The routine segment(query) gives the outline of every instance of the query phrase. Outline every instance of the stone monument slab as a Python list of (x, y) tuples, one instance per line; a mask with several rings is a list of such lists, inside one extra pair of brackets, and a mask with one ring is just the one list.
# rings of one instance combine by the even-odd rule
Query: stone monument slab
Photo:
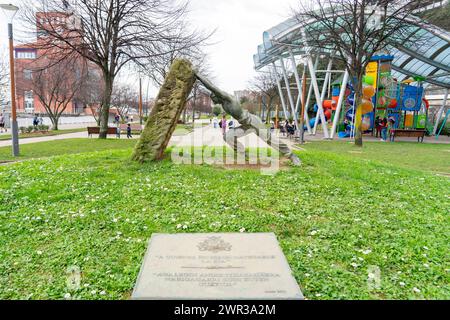
[(303, 296), (276, 238), (274, 233), (186, 233), (182, 234), (152, 234), (131, 299), (179, 299), (188, 300), (215, 299), (219, 300), (254, 299), (303, 299)]

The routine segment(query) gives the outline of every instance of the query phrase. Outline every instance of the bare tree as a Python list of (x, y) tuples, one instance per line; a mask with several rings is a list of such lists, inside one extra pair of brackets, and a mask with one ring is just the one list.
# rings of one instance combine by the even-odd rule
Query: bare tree
[(33, 70), (32, 84), (31, 86), (34, 94), (36, 94), (39, 100), (45, 109), (52, 123), (54, 130), (58, 130), (58, 124), (60, 116), (64, 113), (68, 106), (73, 100), (84, 81), (85, 76), (87, 72), (87, 63), (82, 59), (75, 61), (64, 60), (56, 64), (52, 60), (44, 59), (47, 63)]
[(117, 111), (122, 121), (125, 120), (126, 115), (127, 115), (131, 108), (138, 108), (138, 104), (137, 99), (139, 94), (128, 85), (119, 84), (114, 87), (112, 95), (111, 104)]
[(266, 113), (266, 122), (270, 122), (270, 113), (273, 106), (279, 97), (277, 86), (277, 80), (274, 74), (266, 72), (260, 72), (251, 80), (249, 85), (251, 90), (255, 91), (260, 93), (261, 97), (261, 102)]
[(386, 49), (391, 45), (419, 41), (418, 37), (414, 35), (416, 28), (411, 28), (411, 24), (407, 22), (417, 8), (421, 6), (423, 1), (385, 0), (313, 0), (308, 3), (299, 2), (300, 9), (294, 13), (298, 21), (302, 24), (307, 43), (310, 48), (319, 52), (324, 51), (333, 52), (335, 58), (341, 61), (345, 66), (352, 80), (355, 91), (355, 97), (357, 106), (355, 128), (355, 144), (362, 147), (362, 134), (361, 129), (362, 111), (359, 106), (362, 98), (362, 80), (367, 64), (374, 55)]
[(3, 54), (0, 54), (0, 106), (1, 106), (5, 105), (8, 101), (9, 100), (8, 96), (9, 80), (9, 65), (7, 62), (6, 54), (1, 53)]
[[(172, 0), (163, 1), (157, 0), (79, 0), (71, 7), (67, 1), (53, 0), (28, 1), (23, 11), (25, 20), (34, 24), (36, 11), (42, 11), (37, 20), (37, 29), (43, 34), (38, 38), (37, 47), (42, 50), (52, 50), (56, 48), (66, 56), (73, 54), (80, 55), (93, 62), (101, 69), (104, 85), (100, 114), (100, 138), (106, 138), (111, 97), (115, 78), (122, 69), (133, 64), (145, 69), (147, 63), (161, 56), (196, 46), (203, 42), (206, 36), (199, 32), (188, 32), (189, 28), (184, 20), (187, 12), (187, 2), (182, 3)], [(55, 17), (55, 13), (63, 13), (62, 20), (60, 16)], [(38, 6), (33, 4), (39, 2)]]
[(83, 104), (86, 108), (89, 108), (90, 112), (99, 126), (100, 126), (100, 116), (101, 106), (103, 99), (104, 86), (103, 79), (101, 72), (95, 67), (93, 68), (88, 66), (87, 72), (84, 76), (84, 81), (80, 84), (80, 88), (77, 91), (74, 100), (79, 102)]

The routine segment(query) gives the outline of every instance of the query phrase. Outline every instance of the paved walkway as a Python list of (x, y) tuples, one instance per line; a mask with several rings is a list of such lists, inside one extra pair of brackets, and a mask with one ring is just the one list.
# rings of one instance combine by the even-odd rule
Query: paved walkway
[[(170, 146), (201, 146), (205, 145), (212, 146), (222, 146), (226, 145), (223, 140), (221, 128), (213, 128), (213, 125), (202, 126), (200, 125), (194, 129), (194, 131), (188, 134), (180, 136), (172, 136), (172, 137), (169, 143)], [(25, 144), (57, 140), (76, 138), (88, 138), (87, 131), (80, 132), (50, 136), (20, 139), (20, 143), (21, 145)], [(266, 148), (268, 146), (263, 140), (253, 133), (238, 139), (245, 147), (255, 147)], [(433, 137), (425, 137), (424, 143), (437, 143), (450, 144), (450, 138), (446, 136), (440, 136), (438, 140)], [(322, 134), (319, 132), (314, 136), (310, 135), (305, 132), (305, 141), (325, 141)], [(286, 143), (289, 147), (298, 149), (298, 140), (285, 138), (281, 136), (281, 140)], [(409, 141), (417, 143), (417, 138), (412, 138), (401, 137), (396, 139), (396, 141)], [(380, 141), (379, 139), (374, 137), (365, 135), (363, 139), (366, 141)], [(11, 146), (11, 140), (0, 141), (0, 147)], [(343, 139), (335, 138), (335, 141), (352, 141), (349, 139)], [(93, 135), (92, 139), (96, 139), (96, 135)], [(140, 137), (135, 135), (133, 139)]]
[[(186, 135), (180, 136), (175, 136), (171, 138), (169, 145), (182, 146), (223, 146), (227, 144), (223, 141), (222, 130), (220, 127), (214, 128), (213, 125), (206, 125), (208, 126), (199, 127), (195, 128), (194, 131)], [(245, 147), (257, 147), (264, 148), (268, 146), (264, 141), (255, 134), (253, 133), (238, 139)]]
[[(62, 135), (46, 136), (41, 137), (27, 138), (19, 139), (19, 145), (34, 143), (48, 141), (59, 140), (75, 138), (87, 138), (87, 132), (75, 132), (77, 133), (60, 134)], [(0, 147), (11, 146), (11, 140), (1, 140), (0, 143)]]

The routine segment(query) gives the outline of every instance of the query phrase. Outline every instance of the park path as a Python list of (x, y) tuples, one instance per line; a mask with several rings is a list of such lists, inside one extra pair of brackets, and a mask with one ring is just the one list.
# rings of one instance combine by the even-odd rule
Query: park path
[[(75, 138), (86, 138), (88, 137), (87, 132), (82, 131), (84, 132), (78, 132), (65, 134), (50, 136), (27, 138), (19, 139), (19, 145), (34, 143), (47, 141), (60, 140)], [(11, 140), (4, 140), (0, 141), (0, 147), (12, 146), (11, 145)]]
[[(214, 128), (213, 125), (208, 125), (201, 127), (196, 127), (191, 133), (181, 136), (174, 136), (170, 139), (169, 145), (176, 146), (223, 146), (227, 144), (223, 141), (222, 130), (220, 127)], [(255, 134), (253, 133), (248, 135), (240, 138), (237, 140), (247, 147), (257, 147), (264, 148), (268, 146), (264, 141)]]
[[(221, 127), (215, 128), (211, 125), (202, 126), (199, 123), (192, 132), (185, 135), (177, 136), (172, 136), (168, 146), (201, 146), (205, 145), (210, 146), (222, 146), (226, 144), (223, 140)], [(20, 145), (47, 141), (60, 140), (76, 138), (88, 138), (87, 130), (82, 132), (78, 132), (58, 135), (20, 139)], [(269, 146), (266, 143), (254, 133), (252, 133), (244, 137), (237, 139), (247, 147), (256, 147), (265, 148)], [(450, 138), (446, 136), (440, 136), (438, 141), (433, 137), (425, 137), (424, 143), (439, 143), (450, 144)], [(298, 149), (298, 141), (291, 139), (280, 137), (283, 142), (287, 144), (291, 148)], [(323, 135), (318, 132), (316, 136), (311, 136), (305, 133), (305, 141), (323, 141)], [(11, 140), (0, 140), (0, 147), (4, 147), (11, 146)], [(379, 139), (373, 137), (365, 136), (364, 141), (379, 141)], [(409, 141), (413, 142), (418, 141), (414, 138), (405, 138), (403, 137), (397, 141)], [(334, 139), (336, 140), (351, 141), (350, 139)], [(94, 134), (92, 138), (96, 138), (98, 136)], [(139, 138), (136, 135), (133, 139)]]

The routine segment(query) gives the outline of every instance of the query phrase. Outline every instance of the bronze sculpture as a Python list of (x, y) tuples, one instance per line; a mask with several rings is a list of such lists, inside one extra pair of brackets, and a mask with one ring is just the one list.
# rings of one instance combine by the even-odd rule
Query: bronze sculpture
[(237, 138), (241, 137), (253, 132), (264, 140), (269, 145), (291, 160), (294, 165), (300, 165), (301, 162), (297, 155), (294, 154), (286, 144), (282, 142), (276, 137), (271, 135), (271, 130), (266, 128), (266, 127), (260, 118), (243, 109), (238, 101), (232, 96), (213, 85), (207, 78), (196, 72), (196, 76), (199, 81), (201, 81), (206, 88), (211, 91), (211, 97), (214, 103), (221, 104), (224, 111), (238, 121), (240, 125), (225, 133), (224, 140), (237, 152), (245, 152), (245, 149), (243, 145), (237, 141)]

